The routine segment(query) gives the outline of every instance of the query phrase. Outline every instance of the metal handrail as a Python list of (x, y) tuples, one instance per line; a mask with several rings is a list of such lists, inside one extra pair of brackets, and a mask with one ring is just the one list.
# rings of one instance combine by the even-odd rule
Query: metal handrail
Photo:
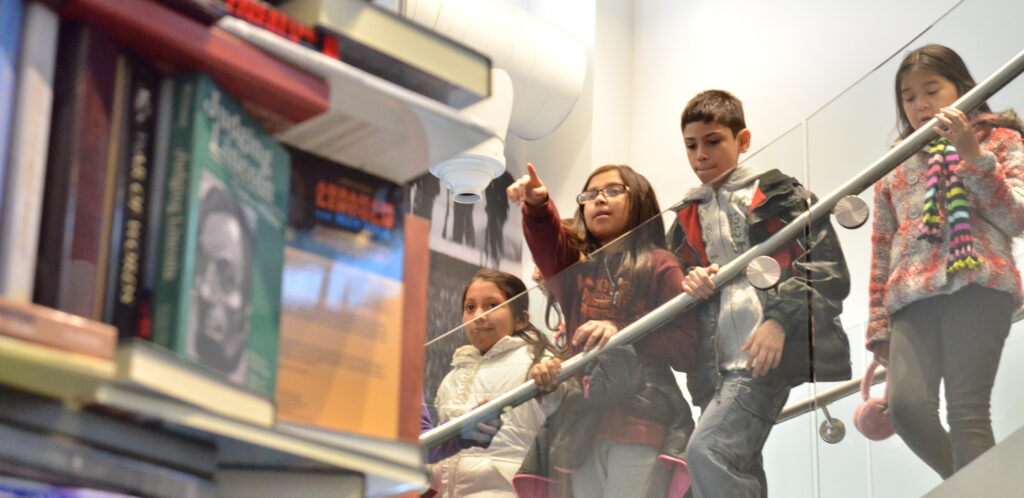
[[(815, 395), (798, 402), (785, 406), (777, 419), (776, 423), (780, 423), (814, 410), (818, 407), (825, 406), (849, 395), (859, 392), (863, 376), (834, 386)], [(872, 385), (883, 382), (886, 378), (886, 371), (885, 367), (879, 367), (875, 372)], [(1011, 322), (1015, 323), (1024, 319), (1024, 309), (1020, 309), (1013, 316)]]
[[(804, 400), (788, 405), (784, 407), (777, 419), (776, 423), (780, 423), (834, 402), (851, 394), (859, 392), (863, 377), (861, 377), (843, 382)], [(879, 367), (875, 372), (872, 384), (877, 384), (885, 381), (887, 373), (885, 367)]]
[[(757, 257), (772, 254), (797, 238), (811, 224), (828, 216), (832, 208), (844, 197), (862, 192), (919, 150), (937, 136), (932, 128), (940, 123), (934, 118), (895, 146), (869, 167), (822, 199), (762, 243), (751, 248), (721, 268), (712, 279), (717, 289), (745, 272), (746, 266)], [(680, 294), (621, 330), (610, 339), (605, 347), (581, 353), (564, 362), (558, 378), (560, 382), (581, 373), (586, 366), (605, 351), (617, 346), (631, 344), (641, 339), (654, 330), (703, 301), (688, 294)], [(464, 429), (486, 420), (507, 409), (526, 402), (540, 393), (536, 385), (531, 379), (508, 392), (470, 411), (422, 434), (419, 441), (423, 447), (432, 448), (462, 433)], [(952, 106), (966, 113), (978, 106), (1024, 71), (1024, 50), (955, 102)]]

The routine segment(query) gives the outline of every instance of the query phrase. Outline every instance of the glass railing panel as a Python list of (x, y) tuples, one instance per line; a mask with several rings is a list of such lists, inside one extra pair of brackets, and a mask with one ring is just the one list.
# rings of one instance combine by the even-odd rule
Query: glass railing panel
[[(564, 321), (572, 332), (589, 324), (581, 316), (607, 319), (623, 328), (663, 302), (678, 295), (682, 273), (642, 271), (619, 272), (638, 256), (653, 261), (656, 267), (677, 265), (675, 257), (664, 249), (665, 220), (670, 214), (662, 213), (583, 259), (569, 248), (550, 250), (565, 256), (557, 260), (541, 257), (539, 263), (550, 276), (538, 287), (525, 277), (531, 288), (512, 298), (480, 316), (475, 308), (495, 304), (480, 297), (502, 288), (509, 278), (493, 275), (477, 278), (460, 276), (456, 301), (464, 298), (461, 290), (467, 288), (465, 306), (453, 306), (447, 319), (459, 324), (427, 344), (428, 369), (426, 383), (425, 401), (436, 426), (448, 422), (487, 400), (493, 399), (526, 383), (529, 368), (536, 358), (533, 346), (522, 343), (514, 335), (490, 344), (484, 339), (523, 328), (526, 310), (535, 332), (523, 332), (553, 341), (559, 355), (567, 358), (583, 348), (564, 341), (568, 334), (555, 336)], [(638, 354), (619, 354), (602, 364), (606, 375), (587, 369), (588, 381), (582, 383), (580, 376), (563, 381), (555, 391), (499, 414), (503, 425), (485, 450), (468, 441), (481, 435), (464, 432), (427, 455), (434, 476), (448, 475), (458, 458), (471, 454), (487, 454), (502, 476), (515, 474), (542, 422), (560, 406), (573, 423), (594, 429), (588, 436), (625, 434), (638, 418), (668, 428), (679, 423), (683, 428), (694, 423), (689, 404), (669, 365), (675, 361), (693, 361), (697, 331), (682, 319), (673, 321), (627, 349)], [(589, 453), (562, 451), (564, 458), (550, 460), (551, 467), (531, 471), (566, 483), (570, 476), (557, 469), (578, 469)], [(477, 484), (504, 487), (501, 480), (482, 480)], [(462, 482), (459, 489), (471, 493), (471, 483)], [(679, 334), (689, 334), (691, 341), (678, 340)], [(675, 448), (674, 457), (682, 458), (682, 448)], [(549, 292), (555, 300), (549, 313)], [(444, 460), (455, 452), (464, 452), (459, 456)], [(573, 404), (565, 400), (574, 395)]]
[[(675, 257), (666, 250), (665, 233), (667, 224), (675, 219), (674, 212), (666, 210), (617, 240), (581, 259), (575, 249), (566, 248), (568, 257), (540, 264), (547, 270), (560, 270), (536, 286), (529, 275), (515, 275), (530, 288), (519, 296), (501, 296), (513, 298), (490, 312), (495, 315), (516, 310), (527, 310), (531, 325), (559, 347), (564, 359), (581, 350), (565, 342), (565, 336), (556, 341), (555, 336), (566, 322), (571, 326), (580, 326), (587, 322), (580, 317), (600, 316), (624, 327), (678, 293), (678, 280), (669, 285), (664, 277), (656, 280), (650, 275), (633, 277), (634, 273), (618, 271), (624, 262), (634, 261), (638, 254), (649, 259), (655, 247), (660, 254), (654, 256), (656, 264), (676, 265)], [(463, 315), (463, 292), (473, 280), (474, 272), (470, 271), (463, 275), (447, 275), (452, 280), (443, 286), (458, 292), (448, 291), (446, 313), (436, 311), (431, 328), (438, 329), (438, 323), (454, 324), (450, 329), (431, 338), (426, 345), (426, 375), (424, 397), (433, 415), (437, 415), (435, 398), (443, 378), (451, 369), (453, 351), (470, 343), (466, 338), (476, 332), (472, 323), (461, 323), (476, 317), (472, 310)], [(525, 381), (526, 370), (509, 374), (520, 383)], [(657, 347), (646, 345), (644, 350), (656, 355), (661, 354)], [(661, 284), (662, 292), (653, 292), (653, 282)], [(667, 361), (672, 352), (667, 350), (662, 360)], [(523, 265), (533, 271), (534, 265)], [(692, 338), (697, 334), (688, 328)], [(446, 421), (443, 416), (435, 422)], [(678, 278), (680, 272), (670, 274)]]
[[(896, 127), (897, 112), (894, 82), (899, 63), (909, 51), (930, 43), (937, 43), (951, 47), (962, 56), (976, 81), (981, 81), (1024, 48), (1024, 35), (1015, 22), (1024, 14), (1024, 4), (966, 0), (905, 47), (807, 120), (808, 186), (820, 195), (836, 188), (884, 154), (898, 138)], [(815, 434), (815, 462), (817, 485), (812, 496), (920, 496), (941, 483), (940, 477), (919, 459), (897, 435), (880, 442), (869, 441), (853, 427), (853, 412), (861, 402), (858, 394), (828, 406), (831, 414), (846, 424), (846, 438), (838, 444), (827, 444), (817, 437), (818, 425), (825, 419), (820, 411), (805, 417), (814, 421), (805, 425)], [(867, 318), (872, 225), (870, 221), (859, 229), (849, 230), (837, 227), (851, 273), (851, 294), (844, 304), (843, 322), (850, 336), (854, 376), (862, 375), (872, 355), (863, 349)], [(1024, 403), (1019, 395), (1016, 381), (1024, 370), (1020, 330), (1024, 324), (1018, 323), (1013, 326), (1005, 344), (992, 395), (992, 422), (996, 443), (1024, 424)], [(987, 101), (994, 112), (1012, 108), (1020, 112), (1024, 109), (1024, 78), (1018, 78)], [(948, 427), (944, 392), (940, 389), (940, 417), (944, 426)], [(859, 195), (873, 208), (873, 188)], [(813, 390), (821, 392), (834, 384), (820, 382)], [(992, 217), (1018, 216), (1008, 210), (1001, 210)], [(872, 396), (882, 396), (883, 385), (872, 388)], [(1017, 265), (1023, 262), (1018, 248)]]
[[(812, 450), (815, 444), (813, 432), (808, 429), (808, 421), (803, 419), (775, 425), (763, 450), (764, 466), (767, 477), (770, 496), (809, 496), (814, 486), (814, 475), (810, 470), (814, 463)], [(761, 171), (777, 169), (806, 185), (804, 129), (802, 125), (798, 125), (745, 160), (743, 164)], [(812, 394), (809, 384), (802, 384), (791, 389), (787, 405), (806, 398)]]
[[(618, 289), (606, 288), (609, 280), (619, 281), (616, 269), (623, 254), (652, 243), (661, 247), (670, 247), (672, 242), (658, 240), (676, 221), (677, 217), (672, 209), (667, 209), (662, 214), (586, 258), (563, 269), (543, 283), (547, 289), (554, 289), (562, 308), (569, 310), (567, 318), (572, 329), (573, 316), (584, 312), (620, 316), (626, 324), (661, 303), (668, 295), (655, 296), (649, 289), (653, 284), (646, 283), (631, 287), (628, 280)], [(472, 334), (472, 325), (455, 325), (452, 329), (431, 340), (427, 346), (427, 373), (425, 397), (436, 423), (446, 422), (454, 412), (445, 408), (445, 394), (438, 400), (437, 388), (451, 368), (453, 350), (466, 344), (467, 329)], [(802, 126), (797, 126), (744, 162), (744, 166), (764, 172), (775, 168), (798, 179), (804, 176), (804, 147)], [(775, 474), (780, 466), (810, 468), (812, 463), (813, 433), (799, 426), (807, 422), (796, 422), (774, 429), (783, 436), (771, 440), (785, 441), (785, 447), (801, 446), (806, 449), (803, 456), (787, 455), (786, 460), (765, 458), (768, 474)], [(526, 308), (535, 327), (546, 333), (558, 328), (556, 314), (548, 312), (548, 300), (542, 288), (533, 288), (513, 301), (505, 304), (503, 308)], [(642, 341), (638, 352), (646, 359), (661, 354), (654, 362), (673, 362), (675, 354), (685, 356), (681, 342), (670, 340), (657, 343), (656, 334)], [(778, 479), (780, 496), (805, 496), (813, 487), (812, 474), (802, 471), (796, 479)], [(463, 319), (457, 305), (453, 302), (448, 315), (433, 318), (457, 324)], [(686, 374), (675, 372), (675, 380), (686, 400), (692, 399), (686, 388)], [(524, 379), (525, 369), (520, 367), (508, 369), (507, 378), (519, 383)], [(791, 400), (807, 397), (811, 390), (805, 385), (792, 390)], [(452, 276), (464, 283), (447, 288), (464, 288), (471, 276)], [(582, 309), (596, 304), (607, 309), (595, 311)], [(700, 408), (692, 407), (692, 420), (696, 422)], [(659, 372), (668, 374), (668, 381), (674, 380), (666, 366)], [(618, 302), (614, 296), (617, 291), (623, 294)], [(573, 212), (562, 206), (564, 214)], [(474, 405), (479, 396), (465, 406)], [(635, 291), (648, 289), (639, 296)], [(529, 300), (528, 306), (518, 301)], [(453, 294), (450, 299), (462, 298)], [(501, 309), (490, 312), (496, 315)]]
[[(770, 494), (781, 496), (919, 496), (939, 483), (939, 478), (913, 455), (897, 436), (881, 442), (869, 442), (854, 429), (851, 415), (860, 402), (858, 396), (851, 396), (830, 405), (831, 416), (844, 422), (847, 436), (836, 444), (823, 443), (818, 432), (825, 416), (819, 411), (777, 425), (765, 446), (764, 455)], [(892, 83), (902, 50), (806, 121), (806, 131), (798, 126), (744, 162), (762, 171), (775, 167), (800, 180), (819, 196), (824, 196), (883, 155), (896, 139), (896, 111)], [(988, 33), (987, 21), (1001, 16), (1020, 19), (1021, 15), (994, 14), (984, 2), (967, 2), (909, 45), (913, 48), (934, 40), (961, 50), (978, 81), (1013, 55), (1024, 43), (1000, 41), (999, 55), (976, 64), (987, 44), (979, 44), (969, 33)], [(859, 377), (872, 357), (864, 349), (864, 336), (867, 318), (871, 222), (853, 231), (833, 223), (841, 241), (851, 276), (851, 295), (844, 303), (843, 322), (850, 340), (853, 375)], [(997, 441), (1020, 426), (1021, 402), (1008, 379), (1019, 378), (1024, 360), (1018, 359), (1022, 340), (1018, 331), (1010, 333), (993, 396), (993, 420)], [(438, 384), (450, 368), (452, 351), (467, 343), (462, 322), (460, 295), (449, 296), (451, 314), (430, 318), (452, 325), (442, 338), (429, 342), (425, 398), (432, 409)], [(547, 280), (547, 286), (562, 289), (563, 300), (578, 311), (582, 283), (600, 269), (613, 251), (604, 250), (563, 270)], [(1024, 80), (1015, 82), (988, 101), (994, 109), (1013, 107), (1024, 110)], [(538, 288), (528, 291), (531, 320), (539, 330), (548, 331), (544, 321), (546, 298)], [(800, 401), (835, 384), (820, 383), (799, 385), (790, 392), (790, 402)], [(632, 233), (616, 243), (619, 248), (633, 246), (640, 236)], [(666, 229), (674, 220), (674, 214), (666, 211), (659, 219)], [(453, 281), (467, 283), (471, 275), (450, 275)], [(526, 373), (509, 371), (508, 377), (520, 381)], [(870, 188), (860, 196), (871, 206), (872, 193)], [(1000, 40), (1009, 35), (999, 30), (991, 36)], [(872, 395), (881, 395), (881, 386), (874, 387)], [(685, 385), (685, 375), (677, 375), (681, 385)], [(700, 410), (693, 408), (694, 421)], [(575, 295), (563, 289), (575, 289)]]

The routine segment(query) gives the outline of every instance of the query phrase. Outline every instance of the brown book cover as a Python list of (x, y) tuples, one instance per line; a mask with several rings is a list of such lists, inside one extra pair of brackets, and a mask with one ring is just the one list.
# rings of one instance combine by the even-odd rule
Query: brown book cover
[(117, 330), (112, 326), (39, 305), (23, 303), (0, 296), (0, 334), (11, 337), (64, 350), (110, 360), (114, 359), (117, 343)]
[(279, 421), (389, 440), (401, 438), (404, 409), (419, 417), (419, 403), (404, 403), (406, 350), (403, 331), (404, 217), (404, 194), (402, 186), (301, 151), (292, 150), (292, 187), (281, 297), (281, 327), (276, 398)]
[(84, 18), (102, 27), (126, 47), (154, 63), (163, 63), (172, 72), (202, 71), (206, 73), (242, 103), (248, 113), (256, 117), (268, 133), (275, 133), (323, 112), (328, 108), (328, 87), (323, 81), (270, 56), (216, 27), (208, 27), (166, 6), (147, 0), (69, 0), (61, 10), (61, 15), (67, 18)]
[(45, 185), (35, 295), (35, 301), (39, 304), (100, 321), (110, 246), (110, 225), (120, 128), (120, 118), (114, 110), (120, 109), (127, 81), (118, 45), (101, 31), (86, 23), (62, 24), (58, 52), (53, 124)]
[(400, 375), (402, 382), (399, 398), (400, 413), (398, 438), (404, 440), (418, 443), (421, 429), (420, 411), (423, 401), (422, 393), (425, 370), (425, 346), (427, 334), (427, 299), (430, 262), (429, 240), (431, 223), (428, 219), (412, 214), (405, 214), (405, 231), (403, 291), (402, 350), (402, 369)]

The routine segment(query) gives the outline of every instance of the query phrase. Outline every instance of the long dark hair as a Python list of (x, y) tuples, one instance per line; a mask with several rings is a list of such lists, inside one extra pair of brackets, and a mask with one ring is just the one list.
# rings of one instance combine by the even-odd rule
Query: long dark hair
[(550, 341), (545, 334), (539, 331), (530, 321), (528, 312), (529, 304), (529, 297), (526, 286), (521, 279), (511, 274), (502, 271), (490, 269), (479, 269), (463, 290), (462, 300), (463, 304), (470, 285), (479, 280), (483, 280), (494, 284), (500, 290), (505, 301), (504, 306), (509, 306), (515, 324), (525, 323), (525, 326), (514, 331), (512, 335), (520, 337), (532, 347), (532, 363), (538, 363), (546, 351), (558, 357), (559, 352)]
[[(610, 244), (624, 244), (623, 259), (615, 277), (621, 277), (636, 289), (644, 289), (649, 283), (652, 272), (651, 254), (654, 249), (667, 247), (664, 225), (660, 215), (661, 210), (653, 188), (647, 179), (627, 165), (604, 165), (594, 170), (588, 177), (582, 188), (586, 189), (593, 177), (609, 171), (617, 171), (628, 188), (629, 207), (627, 231), (634, 231), (628, 237), (611, 242)], [(578, 205), (572, 224), (580, 252), (587, 256), (601, 247), (600, 243), (587, 229), (583, 212), (583, 205)], [(639, 298), (641, 293), (634, 293), (635, 298)]]
[[(905, 56), (898, 69), (895, 80), (895, 92), (898, 115), (898, 128), (900, 138), (905, 138), (915, 131), (903, 109), (901, 87), (904, 76), (912, 70), (922, 69), (936, 73), (949, 81), (957, 88), (958, 98), (976, 86), (975, 82), (962, 58), (954, 51), (948, 47), (936, 44), (930, 44), (914, 50)], [(991, 113), (989, 106), (984, 102), (971, 114), (984, 113)]]

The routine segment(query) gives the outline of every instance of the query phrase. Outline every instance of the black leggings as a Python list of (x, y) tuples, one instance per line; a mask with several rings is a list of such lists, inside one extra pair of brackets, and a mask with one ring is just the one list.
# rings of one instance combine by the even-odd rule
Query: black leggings
[[(893, 314), (890, 319), (891, 335), (889, 376), (890, 388), (890, 414), (897, 433), (913, 452), (945, 479), (994, 445), (990, 414), (990, 398), (1003, 346), (1010, 327), (1015, 304), (1011, 294), (975, 285), (970, 285), (952, 294), (931, 297), (911, 304)], [(949, 432), (941, 425), (938, 413), (940, 379), (944, 382)]]

